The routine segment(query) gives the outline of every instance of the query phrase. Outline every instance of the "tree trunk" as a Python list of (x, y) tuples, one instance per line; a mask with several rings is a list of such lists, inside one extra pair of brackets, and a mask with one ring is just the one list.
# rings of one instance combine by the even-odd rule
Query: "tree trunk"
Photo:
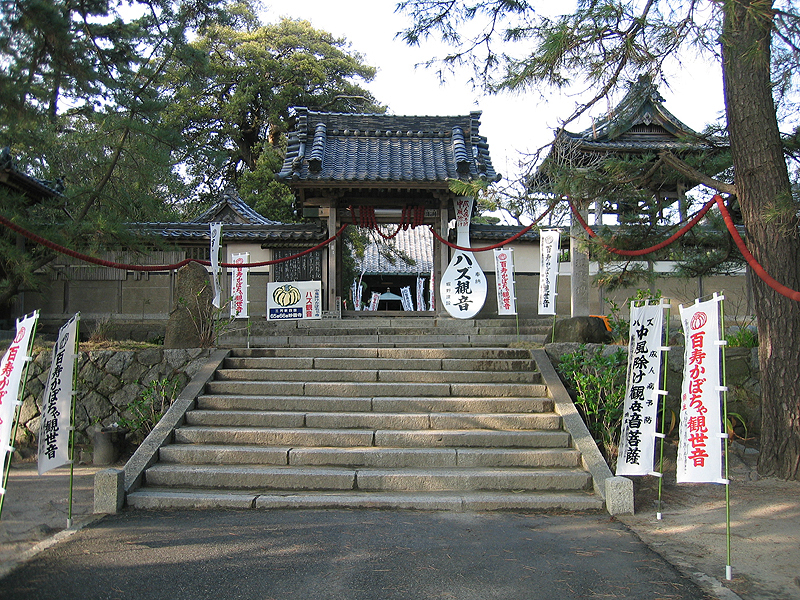
[[(794, 211), (789, 211), (780, 223), (766, 223), (765, 212), (791, 199), (790, 183), (778, 127), (770, 79), (770, 47), (773, 15), (770, 3), (762, 0), (725, 0), (722, 45), (725, 101), (736, 187), (747, 235), (747, 245), (758, 262), (775, 278), (792, 289), (800, 290), (800, 243)], [(754, 282), (755, 308), (760, 337), (759, 357), (761, 374), (762, 408), (761, 450), (758, 467), (759, 474), (797, 480), (800, 476), (800, 304), (776, 293), (759, 279)]]

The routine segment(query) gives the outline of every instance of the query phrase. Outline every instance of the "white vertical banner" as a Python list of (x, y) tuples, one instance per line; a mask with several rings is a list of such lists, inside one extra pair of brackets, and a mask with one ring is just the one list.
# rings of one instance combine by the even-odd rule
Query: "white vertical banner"
[(560, 232), (556, 230), (542, 230), (540, 236), (540, 273), (538, 307), (538, 315), (556, 315), (556, 302), (558, 275), (558, 261), (560, 245)]
[(406, 286), (401, 288), (401, 301), (404, 311), (413, 311), (414, 309), (413, 300), (411, 295), (410, 286)]
[(498, 311), (498, 315), (517, 315), (516, 307), (513, 248), (496, 248), (494, 250)]
[(219, 265), (219, 258), (222, 223), (210, 223), (210, 252), (211, 272), (213, 296), (212, 304), (217, 308), (221, 308), (221, 271)]
[(367, 310), (372, 311), (377, 311), (380, 299), (380, 292), (373, 292)]
[(350, 293), (353, 310), (360, 311), (360, 288), (359, 283), (355, 278), (350, 287)]
[[(17, 407), (20, 403), (18, 399), (21, 380), (25, 364), (29, 358), (28, 354), (32, 337), (39, 315), (37, 311), (16, 322), (16, 334), (0, 363), (0, 454), (3, 458), (3, 464), (5, 464), (6, 454), (13, 451), (11, 444), (11, 435)], [(4, 494), (5, 490), (0, 486), (0, 494)]]
[[(249, 276), (249, 269), (241, 267), (231, 268), (231, 282), (232, 298), (230, 308), (230, 316), (233, 318), (248, 318), (248, 298)], [(239, 265), (244, 265), (249, 263), (249, 253), (236, 253), (232, 255), (232, 263)]]
[[(447, 268), (443, 274), (440, 284), (440, 297), (446, 311), (453, 317), (459, 319), (468, 319), (474, 317), (483, 307), (487, 293), (487, 284), (485, 275), (472, 252), (455, 249)], [(459, 197), (454, 199), (456, 217), (457, 247), (470, 248), (469, 230), (474, 198), (470, 197)]]
[(427, 311), (424, 295), (425, 280), (418, 275), (416, 282), (416, 311)]
[(432, 267), (430, 276), (429, 285), (429, 311), (435, 311), (435, 267)]
[(659, 396), (665, 394), (660, 390), (663, 314), (663, 304), (637, 306), (632, 302), (630, 308), (630, 320), (627, 379), (618, 456), (615, 475), (645, 475), (653, 473), (658, 401)]
[(38, 471), (39, 475), (68, 463), (70, 459), (69, 445), (72, 422), (71, 414), (74, 389), (74, 374), (76, 359), (79, 312), (60, 329), (53, 353), (50, 370), (44, 392), (38, 440)]
[(721, 412), (720, 357), (720, 345), (719, 304), (724, 297), (716, 295), (710, 300), (696, 303), (687, 309), (680, 305), (680, 315), (685, 337), (685, 359), (681, 400), (681, 409), (677, 463), (677, 482), (728, 483), (723, 477), (723, 428)]

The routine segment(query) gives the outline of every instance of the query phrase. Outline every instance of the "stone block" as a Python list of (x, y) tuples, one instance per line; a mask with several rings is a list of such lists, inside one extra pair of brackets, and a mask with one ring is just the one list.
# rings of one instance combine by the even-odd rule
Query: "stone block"
[(125, 501), (123, 471), (119, 469), (106, 469), (96, 473), (94, 481), (94, 513), (115, 514), (121, 510)]
[(159, 348), (149, 348), (141, 351), (137, 353), (136, 358), (139, 363), (143, 365), (150, 366), (157, 365), (162, 362), (163, 358), (162, 350)]
[(129, 384), (113, 394), (109, 399), (114, 406), (124, 408), (129, 404), (140, 397), (141, 393), (141, 387), (137, 384)]
[(610, 515), (630, 515), (634, 514), (634, 504), (633, 483), (631, 479), (623, 477), (610, 477), (605, 480), (606, 508)]
[(119, 389), (122, 385), (118, 378), (111, 374), (107, 374), (98, 384), (96, 388), (96, 392), (103, 396), (109, 396)]
[(118, 377), (126, 370), (134, 359), (134, 353), (130, 351), (118, 351), (108, 361), (105, 366), (105, 370), (106, 372)]
[(603, 319), (596, 317), (587, 316), (589, 317), (574, 317), (557, 321), (555, 325), (551, 339), (555, 342), (601, 343), (607, 343), (611, 341), (611, 335), (607, 328)]
[(94, 363), (90, 361), (79, 371), (79, 384), (82, 384), (91, 389), (98, 385), (105, 375), (105, 372)]

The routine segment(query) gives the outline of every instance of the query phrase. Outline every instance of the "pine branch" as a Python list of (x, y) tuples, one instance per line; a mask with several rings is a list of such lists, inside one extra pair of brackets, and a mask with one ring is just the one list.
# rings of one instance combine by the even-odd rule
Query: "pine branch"
[(737, 193), (735, 185), (722, 182), (699, 171), (670, 152), (664, 151), (659, 154), (660, 159), (665, 163), (677, 171), (682, 175), (695, 182), (716, 190), (722, 193), (736, 195)]

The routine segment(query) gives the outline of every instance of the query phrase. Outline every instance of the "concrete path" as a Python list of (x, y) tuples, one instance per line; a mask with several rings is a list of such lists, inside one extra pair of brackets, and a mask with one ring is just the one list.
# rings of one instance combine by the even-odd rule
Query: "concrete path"
[[(39, 476), (36, 461), (12, 462), (7, 488), (7, 492), (0, 517), (0, 577), (22, 560), (35, 553), (37, 546), (51, 544), (55, 535), (64, 537), (69, 511), (69, 467), (63, 467)], [(77, 527), (98, 518), (93, 515), (93, 496), (94, 476), (97, 471), (108, 467), (75, 466), (73, 478), (73, 504), (72, 509), (73, 525)]]

